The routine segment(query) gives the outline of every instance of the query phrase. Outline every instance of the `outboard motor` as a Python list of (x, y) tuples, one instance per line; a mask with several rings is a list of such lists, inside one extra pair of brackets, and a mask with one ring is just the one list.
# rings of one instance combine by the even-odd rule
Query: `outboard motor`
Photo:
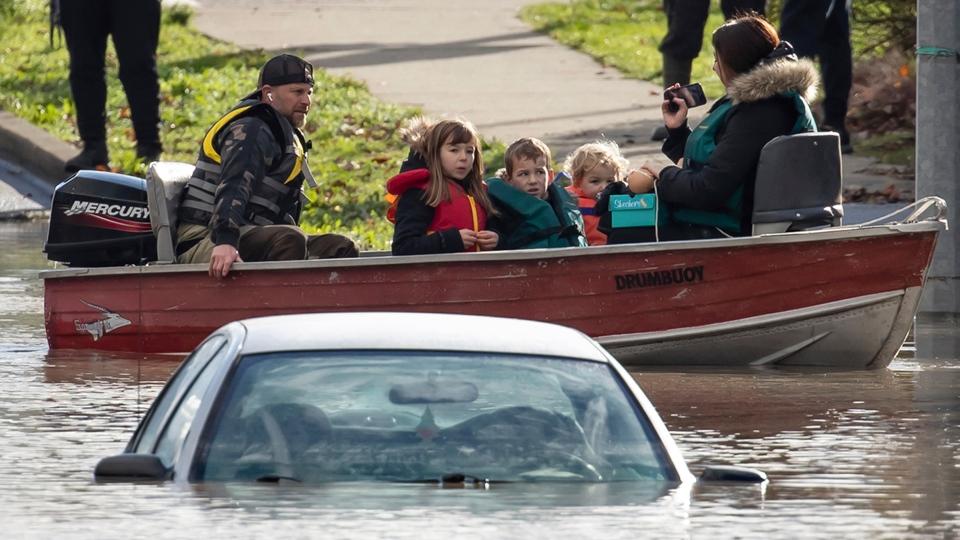
[(151, 229), (145, 180), (127, 175), (89, 170), (82, 170), (57, 186), (54, 193), (48, 234), (44, 249), (49, 259), (75, 266), (95, 267), (140, 264), (156, 260), (156, 239)]

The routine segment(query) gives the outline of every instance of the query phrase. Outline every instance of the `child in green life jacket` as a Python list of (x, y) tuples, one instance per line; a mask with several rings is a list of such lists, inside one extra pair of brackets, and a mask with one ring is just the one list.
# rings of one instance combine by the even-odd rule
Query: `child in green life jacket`
[(583, 222), (576, 202), (561, 186), (554, 184), (550, 149), (541, 141), (534, 138), (521, 138), (511, 144), (504, 154), (505, 168), (499, 171), (496, 178), (488, 179), (488, 193), (498, 214), (490, 219), (488, 227), (499, 234), (498, 249), (520, 249), (587, 246), (583, 230)]

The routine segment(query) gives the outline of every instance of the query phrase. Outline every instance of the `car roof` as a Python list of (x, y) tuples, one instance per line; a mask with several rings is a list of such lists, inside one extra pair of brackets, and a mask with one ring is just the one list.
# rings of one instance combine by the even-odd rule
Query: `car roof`
[(247, 329), (242, 354), (304, 350), (432, 350), (523, 354), (574, 358), (609, 363), (609, 358), (603, 349), (590, 338), (577, 330), (553, 324), (526, 320), (468, 315), (417, 313), (365, 312), (285, 315), (255, 318), (238, 321)]

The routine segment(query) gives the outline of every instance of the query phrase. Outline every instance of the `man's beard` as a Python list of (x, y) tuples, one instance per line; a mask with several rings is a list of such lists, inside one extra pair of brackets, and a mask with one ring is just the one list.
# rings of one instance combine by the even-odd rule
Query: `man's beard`
[(288, 117), (287, 116), (288, 121), (296, 128), (301, 129), (305, 126), (306, 123), (307, 113), (303, 112), (295, 112)]

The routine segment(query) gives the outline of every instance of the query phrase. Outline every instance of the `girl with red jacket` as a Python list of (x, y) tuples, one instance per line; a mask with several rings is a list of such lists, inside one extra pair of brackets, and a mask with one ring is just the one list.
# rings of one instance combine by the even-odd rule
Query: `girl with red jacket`
[(401, 172), (387, 182), (388, 198), (392, 202), (387, 217), (396, 225), (391, 252), (395, 255), (411, 255), (494, 250), (498, 242), (498, 234), (486, 229), (486, 219), (493, 211), (483, 180), (484, 167), (477, 132), (471, 124), (462, 120), (445, 120), (430, 124), (425, 118), (417, 118), (401, 133), (412, 148), (401, 168)]

